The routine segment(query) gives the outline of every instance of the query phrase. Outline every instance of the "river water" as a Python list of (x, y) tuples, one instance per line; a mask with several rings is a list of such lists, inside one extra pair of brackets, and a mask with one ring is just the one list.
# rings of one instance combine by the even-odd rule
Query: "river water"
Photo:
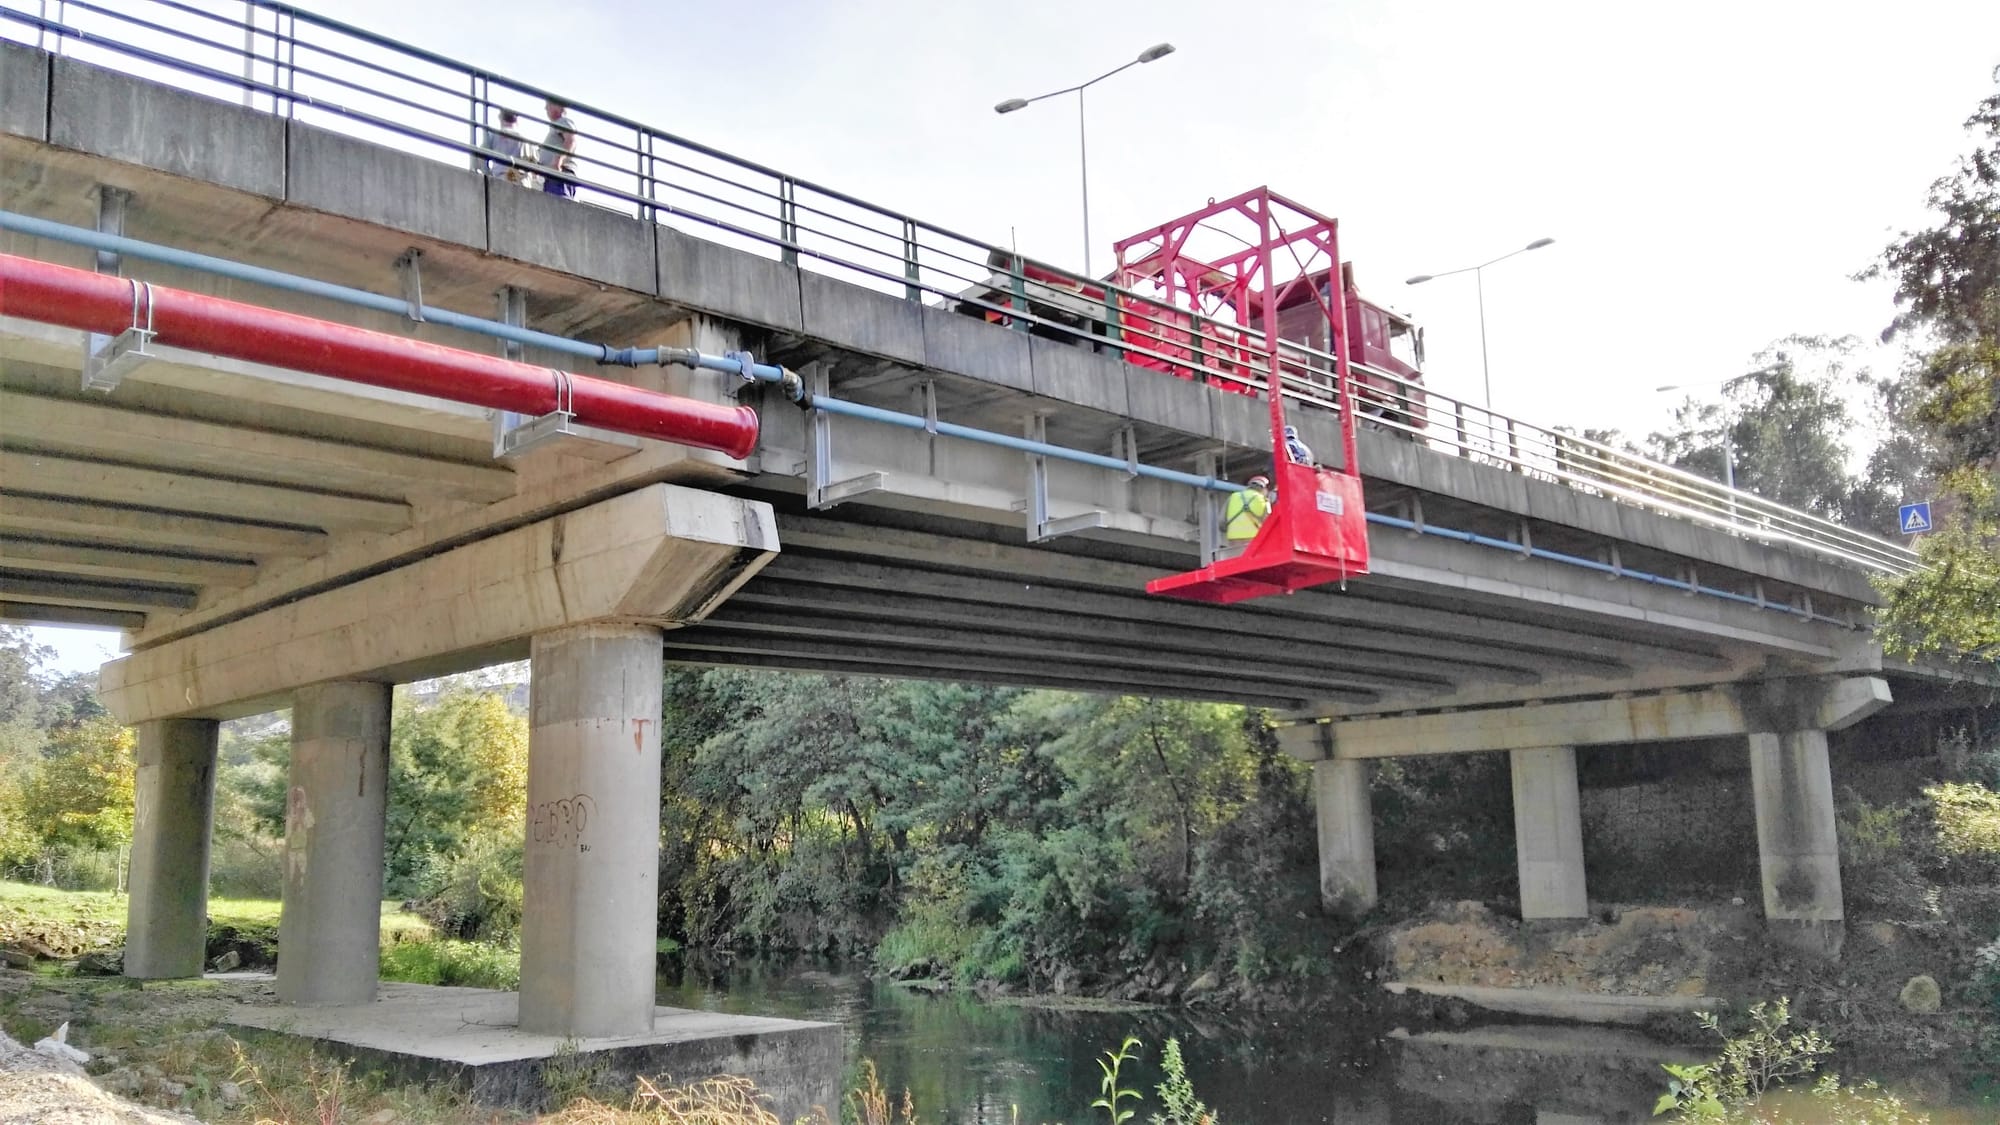
[(1227, 1125), (1304, 1125), (1309, 1122), (1540, 1125), (1646, 1120), (1663, 1084), (1656, 1047), (1612, 1031), (1541, 1027), (1462, 1029), (1443, 1042), (1392, 1037), (1393, 1027), (1337, 1018), (1292, 1022), (1167, 1010), (1117, 1013), (1055, 1010), (910, 990), (837, 965), (747, 962), (681, 966), (660, 980), (660, 1002), (670, 1006), (839, 1022), (847, 1029), (849, 1066), (870, 1058), (890, 1091), (910, 1090), (920, 1120), (931, 1125), (1003, 1125), (1103, 1121), (1103, 1110), (1091, 1110), (1101, 1076), (1093, 1060), (1131, 1034), (1143, 1040), (1142, 1057), (1124, 1084), (1146, 1093), (1135, 1122), (1157, 1112), (1158, 1054), (1168, 1036), (1180, 1039), (1195, 1090)]

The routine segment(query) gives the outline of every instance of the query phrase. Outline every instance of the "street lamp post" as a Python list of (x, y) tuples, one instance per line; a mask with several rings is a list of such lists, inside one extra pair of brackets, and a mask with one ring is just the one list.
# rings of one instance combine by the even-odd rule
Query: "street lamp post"
[[(1714, 388), (1724, 392), (1737, 385), (1781, 370), (1786, 362), (1783, 353), (1779, 353), (1778, 362), (1748, 373), (1722, 380), (1691, 383), (1662, 385), (1656, 388), (1656, 393)], [(1732, 492), (1736, 489), (1733, 466), (1733, 443), (1729, 425), (1724, 424), (1721, 429), (1725, 466), (1725, 484)]]
[(1482, 370), (1484, 382), (1485, 407), (1490, 415), (1492, 408), (1490, 370), (1488, 359), (1486, 325), (1483, 300), (1483, 269), (1513, 256), (1550, 245), (1555, 240), (1544, 236), (1523, 247), (1480, 264), (1432, 274), (1417, 275), (1406, 280), (1406, 284), (1412, 286), (1436, 279), (1466, 272), (1474, 272), (1478, 298), (1482, 359)]
[(995, 105), (995, 112), (1004, 115), (1018, 110), (1039, 101), (1074, 92), (1078, 97), (1080, 163), (1082, 187), (1082, 205), (1085, 275), (1092, 276), (1089, 218), (1087, 156), (1087, 135), (1085, 125), (1084, 91), (1091, 86), (1103, 81), (1133, 66), (1154, 61), (1174, 52), (1176, 47), (1169, 43), (1159, 43), (1143, 51), (1134, 59), (1079, 85), (1028, 98), (1011, 98)]

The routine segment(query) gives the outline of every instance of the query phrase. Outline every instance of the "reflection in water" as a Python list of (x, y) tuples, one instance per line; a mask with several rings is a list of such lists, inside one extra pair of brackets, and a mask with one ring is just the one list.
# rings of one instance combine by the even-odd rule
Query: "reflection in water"
[[(677, 1007), (841, 1022), (847, 1029), (850, 1065), (870, 1057), (890, 1091), (910, 1090), (921, 1120), (949, 1125), (1009, 1125), (1018, 1122), (1085, 1122), (1101, 1076), (1093, 1060), (1129, 1033), (1144, 1041), (1142, 1059), (1127, 1085), (1147, 1093), (1138, 1121), (1156, 1111), (1157, 1059), (1166, 1037), (1179, 1036), (1196, 1091), (1231, 1125), (1403, 1125), (1486, 1125), (1642, 1121), (1661, 1088), (1656, 1059), (1597, 1056), (1556, 1046), (1561, 1029), (1516, 1028), (1513, 1046), (1482, 1038), (1466, 1043), (1386, 1040), (1387, 1028), (1328, 1018), (1307, 1022), (1282, 1022), (1174, 1011), (1123, 1013), (1073, 1012), (993, 1004), (964, 995), (919, 993), (831, 966), (757, 961), (699, 964), (692, 961), (660, 978), (660, 1003)], [(1552, 1036), (1549, 1054), (1520, 1050), (1544, 1035)]]

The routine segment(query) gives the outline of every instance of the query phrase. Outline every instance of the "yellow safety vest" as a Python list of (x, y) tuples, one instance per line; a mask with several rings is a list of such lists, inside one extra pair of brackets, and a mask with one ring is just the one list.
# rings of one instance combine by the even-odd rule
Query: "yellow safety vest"
[(1224, 533), (1227, 540), (1236, 541), (1250, 539), (1254, 537), (1268, 514), (1269, 504), (1266, 495), (1254, 490), (1231, 493), (1226, 503)]

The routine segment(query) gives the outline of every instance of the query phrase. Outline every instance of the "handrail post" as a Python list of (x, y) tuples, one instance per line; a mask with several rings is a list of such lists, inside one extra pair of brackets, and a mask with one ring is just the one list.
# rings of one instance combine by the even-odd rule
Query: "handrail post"
[(790, 176), (781, 176), (779, 180), (779, 235), (781, 243), (781, 260), (785, 265), (797, 266), (799, 259), (798, 249), (799, 233), (797, 221), (796, 183)]
[(918, 284), (919, 278), (918, 247), (916, 222), (905, 217), (902, 224), (902, 246), (904, 273), (906, 280), (906, 299), (916, 301), (921, 299), (921, 290)]
[(1108, 352), (1115, 358), (1122, 360), (1126, 351), (1118, 345), (1122, 343), (1123, 337), (1121, 310), (1115, 289), (1108, 285), (1104, 288), (1105, 326), (1105, 338), (1109, 344)]
[(640, 204), (640, 219), (651, 223), (657, 219), (657, 210), (653, 201), (657, 200), (656, 162), (654, 154), (655, 135), (649, 130), (639, 132), (640, 145), (634, 161), (639, 168), (638, 194), (648, 202)]
[(1471, 454), (1467, 426), (1465, 404), (1454, 399), (1456, 438), (1458, 456), (1462, 458), (1470, 458)]
[(469, 156), (471, 170), (477, 172), (484, 170), (485, 162), (478, 150), (481, 142), (480, 127), (485, 114), (487, 87), (486, 78), (476, 72), (469, 74), (469, 102), (471, 113), (467, 116), (470, 133)]
[(1031, 323), (1027, 318), (1029, 311), (1026, 295), (1024, 264), (1022, 257), (1017, 252), (1009, 256), (1011, 294), (1008, 306), (1017, 314), (1012, 319), (1012, 327), (1018, 331), (1027, 332), (1031, 330)]
[(1520, 461), (1518, 438), (1515, 420), (1509, 416), (1506, 420), (1509, 460), (1513, 471), (1525, 473), (1525, 467)]

